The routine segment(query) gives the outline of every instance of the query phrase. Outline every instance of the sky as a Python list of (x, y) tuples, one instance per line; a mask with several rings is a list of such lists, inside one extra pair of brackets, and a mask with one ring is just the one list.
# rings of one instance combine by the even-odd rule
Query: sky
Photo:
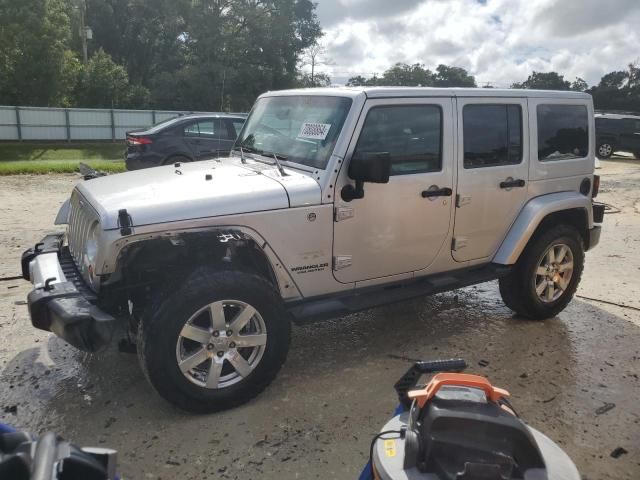
[(628, 63), (640, 60), (640, 0), (316, 0), (318, 17), (325, 33), (322, 43), (326, 48), (327, 65), (317, 66), (317, 71), (329, 74), (333, 83), (341, 84), (354, 75), (369, 77), (374, 73), (380, 74), (395, 62), (420, 63), (433, 70), (441, 63), (465, 68), (475, 76), (479, 86), (488, 83), (496, 87), (508, 87), (512, 82), (525, 80), (532, 71), (556, 71), (572, 82), (577, 76), (585, 79), (589, 85), (597, 84), (602, 75), (611, 71), (625, 69)]

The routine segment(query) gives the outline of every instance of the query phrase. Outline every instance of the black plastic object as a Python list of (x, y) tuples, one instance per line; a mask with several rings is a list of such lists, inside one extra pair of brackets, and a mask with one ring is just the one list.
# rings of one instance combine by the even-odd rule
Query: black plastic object
[(104, 176), (108, 175), (104, 172), (96, 170), (82, 162), (79, 162), (79, 169), (81, 175), (82, 175), (84, 180), (90, 180)]
[(23, 480), (111, 480), (116, 478), (115, 471), (116, 451), (108, 449), (82, 449), (65, 441), (52, 432), (46, 433), (38, 439), (24, 432), (0, 433), (0, 479)]
[(447, 360), (421, 361), (414, 364), (398, 381), (394, 386), (398, 396), (399, 401), (407, 410), (411, 405), (411, 401), (408, 397), (408, 392), (415, 388), (421, 376), (425, 374), (441, 372), (459, 372), (464, 370), (467, 366), (465, 360), (461, 359), (449, 359)]
[(591, 180), (588, 178), (584, 178), (581, 183), (579, 189), (581, 194), (587, 196), (588, 196), (591, 191)]
[(593, 219), (594, 223), (602, 223), (604, 219), (605, 210), (606, 206), (602, 203), (598, 203), (594, 202), (592, 206), (593, 212)]
[(423, 473), (433, 475), (440, 480), (512, 480), (528, 478), (532, 470), (546, 468), (543, 456), (532, 433), (518, 417), (502, 408), (498, 403), (488, 401), (482, 391), (474, 388), (448, 386), (443, 388), (420, 410), (416, 403), (412, 408), (408, 430), (412, 430), (417, 437), (410, 455), (405, 455), (404, 469), (416, 468)]
[(388, 183), (391, 170), (391, 158), (389, 152), (358, 152), (352, 156), (348, 171), (348, 174), (351, 179), (358, 181), (374, 183)]
[(391, 158), (389, 152), (358, 152), (352, 156), (348, 171), (348, 176), (356, 182), (355, 188), (352, 184), (345, 185), (341, 191), (341, 196), (344, 201), (349, 202), (355, 199), (360, 199), (364, 198), (364, 182), (377, 183), (388, 183), (391, 169)]
[(131, 230), (132, 223), (131, 218), (126, 209), (120, 209), (118, 212), (118, 224), (120, 227), (120, 232), (122, 236), (126, 236), (132, 234), (132, 228)]
[(433, 190), (428, 190), (422, 191), (421, 196), (424, 198), (428, 198), (439, 197), (443, 196), (450, 197), (452, 194), (452, 189), (448, 187), (444, 187), (439, 189)]
[(526, 183), (525, 180), (521, 179), (516, 179), (512, 180), (502, 181), (499, 185), (501, 189), (518, 188), (524, 187)]

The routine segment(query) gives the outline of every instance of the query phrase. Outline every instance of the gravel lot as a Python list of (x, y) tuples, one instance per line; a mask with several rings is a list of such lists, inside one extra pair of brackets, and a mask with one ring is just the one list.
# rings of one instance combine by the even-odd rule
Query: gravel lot
[[(51, 428), (82, 445), (108, 446), (118, 449), (120, 470), (126, 478), (355, 478), (366, 461), (370, 438), (383, 425), (396, 404), (392, 385), (413, 359), (464, 357), (471, 366), (469, 372), (485, 374), (496, 384), (512, 391), (512, 402), (524, 419), (562, 445), (574, 460), (585, 479), (640, 479), (640, 162), (621, 158), (603, 162), (601, 200), (616, 206), (621, 212), (607, 216), (600, 246), (588, 254), (579, 296), (591, 298), (576, 298), (559, 317), (543, 323), (518, 320), (501, 304), (495, 282), (350, 316), (338, 320), (295, 328), (289, 359), (275, 383), (254, 401), (233, 411), (204, 416), (188, 415), (163, 402), (144, 380), (134, 355), (122, 354), (113, 349), (94, 355), (79, 353), (51, 334), (31, 328), (24, 301), (31, 285), (23, 281), (0, 281), (0, 420), (37, 433)], [(58, 208), (78, 179), (74, 175), (0, 177), (0, 277), (19, 275), (19, 254), (49, 231)], [(609, 454), (619, 446), (629, 452), (614, 460)], [(612, 305), (591, 299), (607, 300), (624, 306)]]

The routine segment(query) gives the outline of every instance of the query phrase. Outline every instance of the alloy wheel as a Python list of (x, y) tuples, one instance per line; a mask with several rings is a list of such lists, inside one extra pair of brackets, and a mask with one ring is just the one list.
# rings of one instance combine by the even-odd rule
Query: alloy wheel
[(573, 253), (568, 245), (564, 244), (554, 244), (544, 254), (539, 262), (535, 273), (534, 286), (538, 299), (544, 303), (550, 303), (559, 299), (568, 287), (573, 275), (574, 263)]
[(179, 334), (176, 347), (176, 356), (179, 368), (187, 379), (198, 386), (210, 389), (219, 389), (228, 387), (241, 381), (254, 371), (260, 362), (265, 351), (267, 340), (267, 333), (264, 320), (257, 310), (247, 303), (236, 300), (220, 300), (212, 303), (202, 308), (189, 318)]

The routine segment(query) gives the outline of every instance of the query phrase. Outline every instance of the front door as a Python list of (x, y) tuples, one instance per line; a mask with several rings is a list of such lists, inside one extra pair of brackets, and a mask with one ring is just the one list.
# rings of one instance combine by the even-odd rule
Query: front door
[(622, 120), (624, 127), (623, 132), (620, 136), (621, 140), (620, 150), (629, 151), (636, 154), (640, 153), (640, 119), (629, 118)]
[[(452, 99), (424, 98), (420, 99), (384, 99), (367, 101), (357, 126), (336, 186), (336, 216), (334, 226), (334, 276), (338, 281), (347, 283), (383, 277), (425, 269), (431, 264), (443, 247), (448, 234), (451, 218), (453, 178), (453, 126)], [(347, 176), (349, 160), (355, 152), (388, 152), (391, 158), (392, 168), (389, 184), (365, 183), (364, 198), (347, 202), (341, 199), (340, 191), (343, 186), (351, 182)]]
[(458, 179), (455, 215), (454, 238), (452, 242), (452, 257), (459, 262), (488, 258), (495, 253), (526, 200), (528, 179), (528, 136), (522, 133), (528, 131), (527, 108), (526, 99), (514, 98), (459, 98), (457, 104), (458, 126)]

